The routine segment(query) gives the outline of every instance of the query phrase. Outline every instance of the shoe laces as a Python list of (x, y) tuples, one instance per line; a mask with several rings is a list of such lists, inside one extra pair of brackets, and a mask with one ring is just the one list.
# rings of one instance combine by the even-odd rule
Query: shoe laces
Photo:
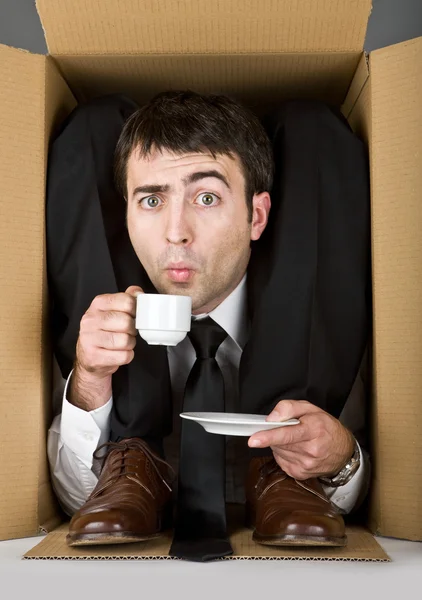
[(259, 475), (255, 485), (256, 490), (261, 484), (262, 480), (274, 474), (285, 475), (284, 471), (281, 468), (273, 457), (263, 463), (259, 468)]
[[(124, 439), (119, 442), (107, 442), (98, 447), (93, 454), (93, 457), (104, 462), (111, 452), (116, 453), (113, 457), (113, 466), (108, 474), (107, 482), (102, 486), (102, 490), (109, 485), (111, 481), (124, 476), (137, 476), (136, 467), (138, 461), (134, 460), (128, 453), (129, 450), (137, 450), (145, 454), (156, 473), (171, 492), (171, 483), (175, 480), (176, 475), (172, 467), (163, 459), (153, 452), (147, 443), (140, 438)], [(166, 480), (159, 468), (158, 464), (166, 467), (170, 475), (169, 481)], [(101, 457), (99, 453), (102, 449), (107, 449), (105, 453)]]

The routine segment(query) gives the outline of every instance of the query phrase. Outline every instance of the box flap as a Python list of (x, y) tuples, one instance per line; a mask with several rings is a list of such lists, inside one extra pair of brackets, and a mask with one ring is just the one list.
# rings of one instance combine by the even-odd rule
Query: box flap
[(36, 534), (38, 525), (38, 465), (39, 459), (42, 391), (41, 382), (42, 360), (40, 343), (43, 317), (42, 294), (43, 276), (44, 130), (44, 98), (46, 57), (6, 47), (0, 45), (0, 183), (0, 277), (3, 284), (0, 303), (0, 453), (2, 457), (0, 464), (0, 539)]
[(371, 139), (374, 311), (374, 373), (375, 387), (374, 410), (375, 443), (374, 494), (372, 521), (374, 530), (383, 535), (422, 541), (422, 404), (421, 400), (422, 378), (422, 209), (421, 201), (422, 185), (422, 37), (373, 52), (370, 56), (372, 117)]
[(50, 55), (75, 54), (137, 54), (154, 53), (163, 54), (234, 53), (257, 52), (362, 51), (372, 0), (272, 0), (177, 0), (109, 0), (102, 2), (91, 0), (37, 0), (37, 7), (44, 30)]

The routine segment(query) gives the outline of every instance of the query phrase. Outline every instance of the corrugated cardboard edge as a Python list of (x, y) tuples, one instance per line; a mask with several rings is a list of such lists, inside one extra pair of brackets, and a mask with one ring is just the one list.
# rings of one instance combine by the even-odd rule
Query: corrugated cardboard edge
[[(386, 562), (391, 561), (389, 557), (370, 533), (362, 527), (353, 526), (347, 529), (348, 539), (348, 545), (344, 548), (296, 548), (263, 546), (252, 541), (252, 531), (243, 527), (235, 530), (231, 536), (231, 541), (234, 552), (233, 556), (227, 557), (223, 560), (282, 560), (378, 562)], [(49, 560), (178, 560), (168, 555), (172, 539), (171, 532), (167, 532), (160, 538), (142, 543), (122, 545), (84, 548), (72, 548), (68, 547), (65, 540), (68, 524), (63, 524), (22, 557), (26, 559)]]
[[(40, 421), (39, 442), (40, 446), (39, 457), (38, 510), (39, 532), (50, 532), (61, 522), (61, 513), (58, 502), (52, 489), (47, 454), (47, 433), (53, 417), (51, 401), (52, 379), (52, 347), (50, 337), (49, 312), (48, 308), (49, 300), (46, 265), (46, 238), (44, 225), (43, 257), (43, 321), (41, 350), (43, 359), (42, 372), (42, 396), (43, 400), (42, 413)], [(55, 132), (68, 114), (75, 108), (77, 103), (69, 88), (51, 58), (47, 57), (45, 64), (44, 143), (44, 154), (45, 158), (44, 171), (44, 195), (45, 193), (49, 143)]]
[(371, 0), (275, 0), (248, 0), (246, 11), (244, 0), (186, 0), (179, 2), (168, 0), (108, 0), (104, 2), (95, 2), (83, 0), (37, 0), (36, 5), (44, 31), (49, 51), (51, 55), (82, 54), (126, 54), (169, 53), (174, 54), (272, 52), (301, 52), (362, 51), (369, 17), (372, 6)]
[[(371, 79), (369, 65), (369, 58), (368, 54), (363, 54), (342, 107), (342, 111), (353, 130), (366, 144), (369, 158), (371, 186), (371, 219), (372, 221), (373, 201), (372, 168), (372, 126)], [(376, 394), (376, 369), (374, 365), (374, 357), (373, 340), (369, 342), (369, 363), (371, 404), (368, 413), (371, 433), (370, 437), (371, 443), (370, 451), (371, 461), (371, 485), (369, 494), (370, 504), (373, 509), (373, 514), (380, 515), (381, 509), (378, 496), (373, 493), (377, 473), (374, 467), (376, 449), (378, 445), (377, 441), (376, 412), (374, 407)], [(374, 534), (380, 533), (378, 528), (371, 519), (368, 526)], [(371, 238), (371, 249), (372, 259), (374, 253), (372, 235)]]
[(0, 263), (2, 281), (6, 283), (1, 296), (0, 330), (3, 341), (0, 350), (0, 401), (2, 417), (0, 422), (1, 454), (4, 458), (0, 467), (2, 489), (0, 503), (0, 539), (7, 539), (36, 534), (38, 528), (37, 499), (39, 440), (39, 425), (42, 397), (41, 368), (41, 321), (42, 317), (41, 280), (42, 209), (44, 166), (44, 133), (43, 128), (45, 57), (1, 45), (0, 50), (0, 70), (2, 85), (0, 91), (0, 186), (1, 190)]
[[(57, 506), (50, 486), (46, 454), (46, 432), (50, 414), (49, 408), (50, 388), (49, 365), (51, 361), (51, 348), (48, 343), (48, 329), (46, 305), (47, 293), (45, 262), (44, 201), (48, 138), (55, 118), (59, 114), (66, 85), (53, 75), (51, 59), (5, 46), (0, 46), (2, 78), (1, 112), (2, 158), (0, 168), (2, 231), (0, 246), (0, 254), (10, 257), (1, 262), (3, 279), (9, 282), (7, 293), (3, 293), (1, 302), (2, 334), (7, 343), (2, 344), (0, 359), (6, 377), (0, 377), (0, 400), (2, 411), (1, 445), (7, 458), (1, 467), (2, 499), (0, 503), (0, 538), (8, 539), (31, 536), (55, 526), (60, 521), (54, 517)], [(14, 253), (10, 253), (10, 243), (14, 243)]]
[(422, 539), (422, 404), (421, 400), (422, 378), (422, 239), (420, 232), (422, 225), (421, 197), (422, 183), (422, 112), (421, 108), (422, 86), (422, 37), (373, 52), (370, 56), (372, 121), (371, 130), (371, 169), (372, 191), (374, 319), (374, 388), (373, 409), (374, 473), (370, 519), (371, 530), (381, 535), (417, 541)]
[[(372, 435), (372, 484), (370, 492), (369, 528), (377, 535), (420, 541), (422, 536), (422, 411), (420, 391), (422, 386), (422, 347), (420, 342), (422, 321), (420, 285), (422, 258), (420, 196), (422, 185), (422, 119), (419, 107), (422, 94), (422, 37), (370, 53), (369, 60), (362, 58), (343, 106), (343, 110), (355, 132), (368, 143), (371, 175), (372, 258), (374, 311), (374, 341), (372, 373), (371, 431)], [(401, 216), (395, 208), (400, 204)]]

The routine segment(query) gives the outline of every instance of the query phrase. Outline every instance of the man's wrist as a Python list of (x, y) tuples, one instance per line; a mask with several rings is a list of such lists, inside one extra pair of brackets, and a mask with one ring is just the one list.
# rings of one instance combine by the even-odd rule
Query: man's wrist
[(357, 442), (353, 437), (354, 441), (354, 447), (353, 452), (342, 468), (338, 472), (333, 475), (329, 476), (323, 476), (319, 477), (320, 481), (324, 484), (333, 487), (339, 487), (347, 484), (353, 477), (359, 468), (360, 466), (360, 450)]
[(105, 405), (111, 397), (112, 391), (112, 376), (100, 377), (86, 371), (83, 368), (76, 364), (69, 383), (67, 396), (67, 400), (76, 407), (89, 412)]

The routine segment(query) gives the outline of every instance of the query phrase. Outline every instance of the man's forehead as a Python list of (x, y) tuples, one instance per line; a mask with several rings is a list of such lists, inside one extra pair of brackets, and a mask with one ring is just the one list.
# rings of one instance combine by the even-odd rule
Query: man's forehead
[(148, 173), (163, 171), (170, 171), (174, 168), (180, 169), (201, 168), (201, 166), (216, 169), (228, 176), (235, 171), (241, 170), (240, 159), (235, 155), (231, 156), (224, 154), (218, 154), (214, 157), (209, 151), (199, 152), (175, 153), (168, 150), (158, 150), (154, 149), (146, 156), (141, 155), (136, 148), (132, 153), (129, 159), (129, 171)]

